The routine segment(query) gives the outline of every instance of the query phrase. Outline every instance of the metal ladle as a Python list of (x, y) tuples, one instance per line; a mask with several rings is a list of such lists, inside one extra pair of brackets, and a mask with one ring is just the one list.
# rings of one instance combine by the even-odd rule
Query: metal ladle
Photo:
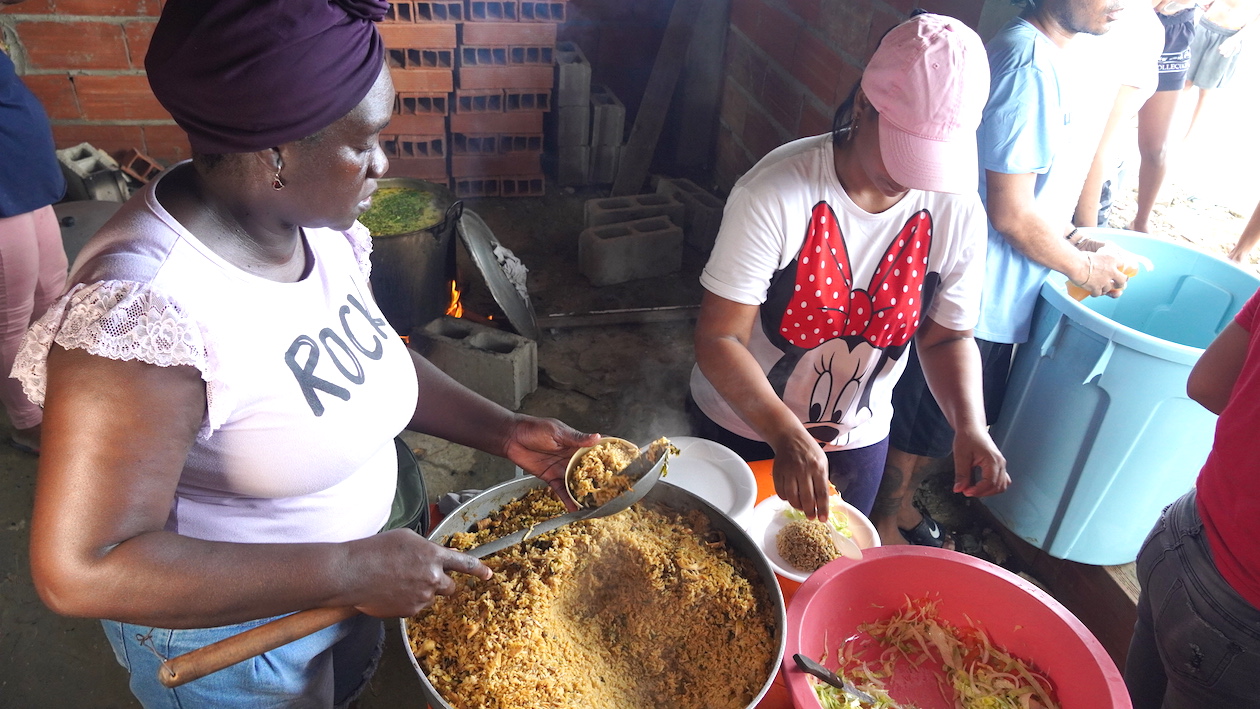
[[(631, 488), (598, 507), (584, 507), (545, 521), (531, 527), (486, 543), (464, 552), (476, 558), (482, 558), (511, 547), (526, 540), (554, 530), (576, 521), (604, 517), (623, 511), (644, 497), (664, 472), (671, 452), (667, 447), (656, 462), (639, 477), (636, 473), (650, 463), (643, 451), (621, 472), (635, 480)], [(569, 472), (574, 468), (577, 461), (590, 448), (578, 450), (570, 462), (566, 475), (565, 491), (569, 490)], [(638, 450), (633, 444), (622, 439), (613, 439), (629, 445)]]

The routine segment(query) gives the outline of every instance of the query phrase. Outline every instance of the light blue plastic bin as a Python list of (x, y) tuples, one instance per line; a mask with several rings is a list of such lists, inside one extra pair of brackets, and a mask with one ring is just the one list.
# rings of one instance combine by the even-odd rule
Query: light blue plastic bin
[(1053, 272), (1041, 289), (1029, 341), (1017, 348), (1001, 415), (990, 431), (1006, 458), (1013, 483), (1005, 493), (985, 499), (986, 505), (1009, 530), (1055, 557), (1101, 566), (1132, 562), (1163, 507), (1190, 489), (1211, 448), (1216, 417), (1186, 396), (1187, 376), (1202, 352), (1260, 286), (1260, 279), (1231, 263), (1178, 244), (1120, 229), (1089, 229), (1089, 237), (1109, 241), (1152, 260), (1156, 269), (1135, 275), (1121, 298), (1097, 297), (1078, 302), (1066, 294), (1064, 276)]

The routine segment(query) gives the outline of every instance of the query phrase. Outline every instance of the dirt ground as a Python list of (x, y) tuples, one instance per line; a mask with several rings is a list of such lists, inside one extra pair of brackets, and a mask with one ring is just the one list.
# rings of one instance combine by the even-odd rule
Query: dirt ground
[[(683, 309), (671, 321), (638, 325), (549, 327), (547, 316), (617, 309), (695, 306), (701, 297), (697, 278), (704, 256), (688, 249), (680, 271), (616, 286), (593, 288), (577, 270), (577, 235), (581, 229), (581, 202), (600, 193), (556, 191), (541, 199), (468, 201), (468, 207), (480, 213), (499, 239), (530, 268), (529, 291), (544, 334), (539, 343), (539, 389), (524, 400), (523, 411), (560, 418), (580, 429), (644, 440), (660, 435), (690, 434), (682, 407), (693, 358), (690, 340), (693, 321)], [(37, 459), (0, 445), (0, 472), (8, 493), (0, 497), (0, 659), (0, 706), (33, 709), (75, 707), (106, 709), (137, 707), (127, 690), (125, 674), (117, 664), (95, 621), (60, 618), (49, 612), (36, 597), (29, 578), (27, 535)], [(1167, 238), (1179, 239), (1223, 257), (1246, 221), (1238, 209), (1221, 206), (1173, 185), (1156, 213), (1155, 225)], [(431, 498), (450, 490), (481, 489), (512, 476), (515, 469), (492, 457), (424, 436), (407, 434), (408, 441), (421, 457)], [(957, 537), (959, 550), (1016, 568), (995, 532), (986, 527), (975, 503), (950, 493), (947, 472), (930, 479), (916, 497)], [(383, 665), (357, 706), (361, 709), (420, 707), (419, 683), (401, 641), (396, 623), (389, 623)], [(465, 302), (474, 313), (502, 316), (466, 259), (462, 260), (469, 282)], [(1132, 195), (1120, 197), (1111, 223), (1122, 227), (1132, 213)], [(12, 432), (6, 420), (0, 422), (0, 438)]]

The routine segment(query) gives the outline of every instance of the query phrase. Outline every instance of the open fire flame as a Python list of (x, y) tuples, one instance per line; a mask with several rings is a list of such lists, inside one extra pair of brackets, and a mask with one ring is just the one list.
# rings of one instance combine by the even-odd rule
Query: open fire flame
[(461, 300), (461, 292), (453, 278), (449, 283), (449, 288), (450, 296), (448, 308), (445, 314), (452, 317), (461, 318), (464, 314), (464, 309)]

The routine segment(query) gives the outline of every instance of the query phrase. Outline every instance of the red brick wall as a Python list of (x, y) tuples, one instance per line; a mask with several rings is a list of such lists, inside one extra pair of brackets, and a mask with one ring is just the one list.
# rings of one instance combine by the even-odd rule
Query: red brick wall
[(0, 21), (12, 43), (11, 51), (27, 86), (40, 98), (50, 117), (58, 149), (87, 142), (116, 156), (132, 147), (166, 164), (189, 156), (186, 137), (151, 95), (143, 69), (143, 58), (161, 7), (161, 0), (29, 0), (0, 10)]
[[(726, 68), (718, 141), (717, 184), (726, 188), (768, 150), (796, 137), (827, 131), (832, 111), (857, 80), (876, 40), (917, 4), (912, 0), (732, 0), (725, 64)], [(143, 70), (143, 58), (162, 0), (28, 0), (0, 10), (0, 27), (13, 42), (20, 73), (48, 110), (58, 148), (86, 141), (115, 155), (133, 146), (148, 156), (168, 163), (188, 156), (186, 137), (149, 93)], [(567, 21), (558, 28), (561, 39), (575, 40), (591, 60), (596, 81), (609, 86), (626, 105), (630, 121), (643, 93), (672, 4), (671, 0), (569, 0)], [(920, 7), (956, 16), (975, 27), (984, 0), (921, 0)]]
[[(48, 109), (59, 149), (86, 141), (115, 155), (133, 146), (149, 156), (167, 163), (187, 157), (189, 148), (183, 134), (149, 93), (143, 70), (143, 58), (162, 0), (30, 0), (0, 9), (0, 23), (13, 31), (20, 74)], [(577, 42), (593, 63), (595, 80), (610, 87), (627, 106), (631, 120), (644, 90), (673, 0), (568, 0), (566, 22), (560, 26), (560, 38)]]
[(731, 0), (731, 19), (726, 48), (724, 85), (721, 103), (715, 181), (722, 189), (729, 189), (737, 178), (770, 150), (793, 139), (829, 131), (834, 108), (849, 94), (880, 37), (916, 6), (957, 17), (976, 28), (984, 0), (804, 0)]

